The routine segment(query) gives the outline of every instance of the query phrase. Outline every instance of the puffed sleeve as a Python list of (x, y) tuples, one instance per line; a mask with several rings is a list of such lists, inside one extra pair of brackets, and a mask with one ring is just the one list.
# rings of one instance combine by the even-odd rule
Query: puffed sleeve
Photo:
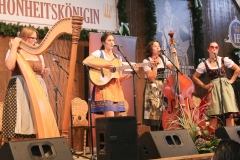
[(10, 50), (9, 48), (6, 54), (5, 61), (6, 61), (9, 56), (10, 52)]
[(196, 70), (198, 73), (203, 74), (206, 70), (205, 66), (203, 62), (201, 62), (198, 66)]
[(224, 57), (224, 64), (227, 68), (231, 68), (234, 64), (234, 62), (230, 59), (228, 58), (230, 57)]
[[(151, 70), (151, 69), (148, 65), (144, 66), (143, 65), (144, 72), (149, 71), (147, 70)], [(143, 63), (148, 63), (149, 62), (146, 58), (145, 60), (144, 58)]]
[(99, 58), (100, 58), (101, 51), (99, 50), (97, 50), (91, 53), (94, 57)]
[(171, 64), (171, 62), (167, 59), (165, 55), (163, 55), (164, 61), (166, 64), (167, 65)]
[(40, 58), (42, 62), (42, 67), (45, 68), (45, 64), (44, 60), (43, 55), (40, 55)]

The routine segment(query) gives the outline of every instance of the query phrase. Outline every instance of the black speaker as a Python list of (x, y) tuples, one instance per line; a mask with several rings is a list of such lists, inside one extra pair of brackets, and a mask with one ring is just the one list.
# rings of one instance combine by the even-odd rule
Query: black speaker
[(97, 118), (96, 121), (96, 127), (97, 147), (97, 160), (138, 160), (138, 141), (137, 126), (136, 117), (132, 116), (128, 116), (124, 117), (111, 117)]
[(146, 132), (142, 134), (139, 138), (139, 159), (141, 160), (145, 160), (157, 158), (164, 158), (171, 157), (188, 155), (199, 154), (194, 144), (192, 139), (187, 130), (171, 130), (167, 131), (158, 131)]
[(53, 138), (41, 139), (31, 140), (13, 141), (5, 142), (3, 146), (1, 147), (0, 152), (0, 159), (3, 160), (73, 160), (73, 157), (67, 143), (66, 139), (62, 137), (58, 137), (60, 138)]
[(218, 128), (217, 128), (215, 132), (215, 134), (218, 138), (225, 139), (232, 139), (240, 143), (240, 126), (231, 126), (225, 127), (227, 126), (222, 126)]

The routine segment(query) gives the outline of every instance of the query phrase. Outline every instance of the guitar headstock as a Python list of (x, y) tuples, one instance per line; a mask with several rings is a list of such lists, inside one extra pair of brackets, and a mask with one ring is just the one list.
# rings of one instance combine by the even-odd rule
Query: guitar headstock
[(153, 64), (155, 63), (151, 63), (150, 60), (148, 63), (147, 61), (147, 66), (152, 67), (156, 66), (160, 63)]
[(175, 43), (174, 36), (173, 38), (174, 33), (171, 29), (168, 34), (170, 36), (170, 40), (169, 41), (170, 45), (175, 45), (176, 41)]

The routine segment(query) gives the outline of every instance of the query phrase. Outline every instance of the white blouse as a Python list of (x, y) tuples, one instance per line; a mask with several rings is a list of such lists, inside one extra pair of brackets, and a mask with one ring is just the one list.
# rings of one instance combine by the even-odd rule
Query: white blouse
[[(198, 73), (203, 74), (205, 71), (206, 73), (206, 68), (204, 62), (201, 62), (198, 66), (196, 70)], [(224, 57), (224, 64), (227, 68), (231, 68), (234, 64), (234, 62), (230, 59), (228, 58), (230, 57)], [(209, 60), (207, 58), (206, 62), (210, 70), (211, 69), (218, 69), (218, 66), (215, 67), (211, 67)], [(222, 57), (218, 57), (220, 56), (216, 57), (218, 58), (218, 63), (220, 68), (222, 64), (221, 65), (222, 61)]]
[[(103, 50), (97, 50), (93, 52), (92, 51), (92, 55), (97, 58), (100, 58), (101, 52), (102, 51), (103, 55), (105, 60), (111, 61), (113, 59), (108, 59), (106, 56), (106, 54)], [(119, 58), (120, 57), (119, 61), (120, 60), (122, 63), (122, 57), (120, 56), (116, 56)]]
[[(160, 62), (157, 66), (157, 68), (164, 68), (164, 63), (166, 63), (166, 66), (170, 64), (171, 63), (163, 54), (163, 61), (164, 61), (163, 63), (161, 58), (160, 57)], [(144, 71), (145, 72), (151, 70), (151, 67), (149, 66), (145, 66), (143, 67)], [(154, 60), (150, 57), (148, 57), (149, 59), (145, 59), (144, 58), (143, 63), (148, 63), (149, 61), (149, 60), (151, 61)]]
[[(163, 56), (163, 60), (164, 62), (163, 61), (162, 63), (162, 58), (160, 58), (160, 62), (157, 66), (157, 68), (164, 68), (164, 63), (166, 64), (166, 66), (172, 63), (165, 57), (167, 56), (161, 55)], [(151, 67), (147, 65), (143, 67), (144, 71), (145, 72), (151, 70)], [(152, 61), (153, 59), (150, 57), (148, 57), (149, 59), (145, 59), (144, 58), (143, 63), (147, 63), (150, 61), (148, 60)], [(144, 76), (146, 80), (147, 76), (147, 75), (145, 74)]]
[[(41, 55), (39, 56), (42, 62), (42, 67), (45, 68), (45, 64), (44, 60), (43, 55)], [(10, 49), (9, 49), (6, 54), (5, 61), (6, 61), (9, 56), (10, 52)], [(38, 61), (38, 59), (36, 60), (31, 60), (34, 61)], [(25, 59), (28, 60), (30, 59)]]

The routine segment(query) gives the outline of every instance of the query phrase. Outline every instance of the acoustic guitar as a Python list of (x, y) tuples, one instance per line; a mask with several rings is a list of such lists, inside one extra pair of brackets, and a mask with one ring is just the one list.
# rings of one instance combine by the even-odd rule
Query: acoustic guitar
[[(119, 71), (122, 71), (126, 69), (131, 69), (130, 65), (122, 65), (122, 63), (119, 59), (115, 58), (112, 60), (111, 61), (112, 63), (115, 67), (111, 69), (100, 68), (92, 67), (94, 66), (89, 66), (89, 73), (90, 79), (92, 83), (98, 86), (102, 86), (106, 84), (113, 78), (119, 78)], [(107, 61), (101, 58), (94, 58), (92, 61), (99, 64), (104, 63)], [(138, 67), (149, 66), (151, 66), (151, 63), (149, 62), (145, 63), (137, 63)]]

